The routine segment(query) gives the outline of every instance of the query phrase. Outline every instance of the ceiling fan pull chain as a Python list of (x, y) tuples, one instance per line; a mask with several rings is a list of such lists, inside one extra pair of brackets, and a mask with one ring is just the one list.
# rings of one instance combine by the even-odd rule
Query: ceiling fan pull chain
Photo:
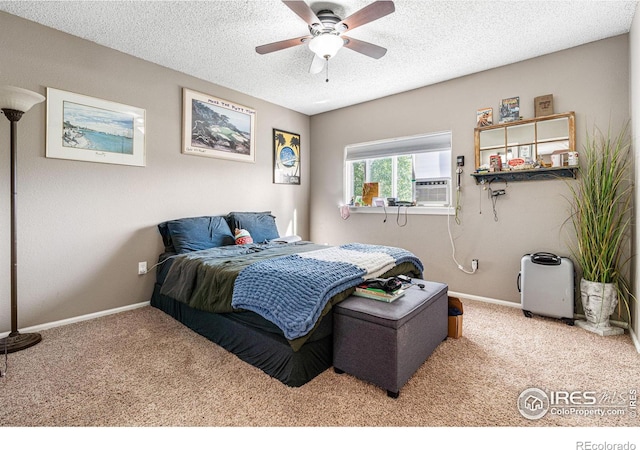
[(329, 59), (330, 58), (326, 57), (326, 82), (330, 81), (329, 80)]

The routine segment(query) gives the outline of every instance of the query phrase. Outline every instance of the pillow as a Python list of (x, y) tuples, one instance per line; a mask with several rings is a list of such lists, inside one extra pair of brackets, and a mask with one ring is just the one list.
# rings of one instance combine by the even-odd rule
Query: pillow
[(238, 245), (250, 244), (254, 242), (251, 236), (247, 230), (241, 229), (236, 228), (234, 232), (235, 236), (235, 244)]
[(158, 229), (161, 235), (165, 248), (165, 252), (170, 252), (175, 253), (175, 248), (172, 242), (170, 233), (168, 227), (168, 222), (163, 222), (158, 225)]
[(224, 217), (220, 216), (205, 216), (201, 217), (185, 218), (166, 222), (171, 241), (177, 253), (183, 253), (234, 244), (235, 239)]
[(252, 237), (254, 242), (261, 243), (280, 237), (275, 222), (275, 218), (269, 210), (265, 212), (232, 212), (227, 215), (227, 220), (228, 224), (231, 229), (246, 229)]

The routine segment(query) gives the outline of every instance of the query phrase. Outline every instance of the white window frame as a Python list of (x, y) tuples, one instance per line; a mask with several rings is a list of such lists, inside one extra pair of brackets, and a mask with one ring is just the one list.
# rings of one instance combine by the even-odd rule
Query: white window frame
[[(353, 188), (353, 176), (352, 163), (359, 161), (365, 161), (377, 158), (394, 157), (392, 167), (393, 197), (397, 196), (397, 156), (438, 151), (449, 151), (451, 159), (452, 145), (452, 134), (450, 130), (445, 132), (430, 133), (369, 142), (347, 145), (344, 150), (343, 166), (344, 198), (345, 204), (349, 204), (354, 195)], [(454, 209), (451, 204), (447, 206), (417, 206), (403, 209), (403, 213), (412, 214), (454, 214)], [(362, 213), (386, 213), (385, 208), (375, 207), (360, 207), (350, 206), (351, 212)], [(453, 174), (449, 172), (449, 190), (453, 180)], [(367, 177), (370, 171), (365, 169), (365, 173)], [(386, 209), (394, 209), (398, 207), (387, 207)], [(448, 198), (452, 198), (451, 191)]]
[[(369, 176), (371, 172), (370, 165), (371, 167), (371, 161), (377, 158), (367, 158), (369, 159), (345, 161), (345, 166), (347, 166), (347, 176), (345, 184), (346, 192), (345, 197), (349, 199), (355, 196), (355, 192), (353, 192), (353, 184), (348, 181), (353, 179), (353, 165), (350, 163), (365, 162), (365, 182), (369, 182)], [(397, 193), (398, 189), (397, 184), (397, 175), (398, 171), (397, 164), (398, 164), (397, 157), (402, 155), (392, 155), (390, 156), (384, 156), (380, 158), (392, 158), (392, 197), (397, 197)]]

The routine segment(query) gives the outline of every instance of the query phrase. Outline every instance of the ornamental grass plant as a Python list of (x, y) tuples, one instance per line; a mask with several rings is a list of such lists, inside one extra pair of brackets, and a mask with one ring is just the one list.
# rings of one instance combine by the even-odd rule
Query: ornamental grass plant
[(631, 144), (628, 122), (617, 134), (612, 134), (611, 129), (604, 132), (594, 126), (592, 133), (587, 133), (586, 140), (580, 155), (581, 162), (576, 183), (569, 183), (571, 194), (571, 214), (570, 218), (576, 233), (576, 241), (571, 250), (582, 271), (582, 278), (589, 281), (615, 284), (618, 295), (618, 316), (622, 318), (620, 307), (625, 307), (627, 320), (631, 320), (629, 304), (632, 297), (628, 281), (623, 270), (629, 259), (627, 248), (630, 236), (633, 185), (631, 181)]

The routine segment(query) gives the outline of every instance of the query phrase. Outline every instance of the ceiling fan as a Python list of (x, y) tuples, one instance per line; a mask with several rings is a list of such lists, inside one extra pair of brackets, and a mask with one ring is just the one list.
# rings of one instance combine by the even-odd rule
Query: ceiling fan
[(265, 54), (308, 43), (309, 49), (315, 54), (309, 69), (311, 73), (320, 73), (329, 59), (333, 57), (343, 46), (347, 48), (373, 58), (378, 59), (385, 55), (388, 50), (377, 45), (344, 35), (349, 31), (385, 16), (395, 11), (394, 1), (376, 1), (357, 11), (345, 19), (341, 19), (330, 10), (324, 9), (316, 13), (309, 7), (305, 1), (286, 1), (282, 2), (307, 23), (310, 34), (299, 37), (257, 46), (255, 51), (259, 54)]

